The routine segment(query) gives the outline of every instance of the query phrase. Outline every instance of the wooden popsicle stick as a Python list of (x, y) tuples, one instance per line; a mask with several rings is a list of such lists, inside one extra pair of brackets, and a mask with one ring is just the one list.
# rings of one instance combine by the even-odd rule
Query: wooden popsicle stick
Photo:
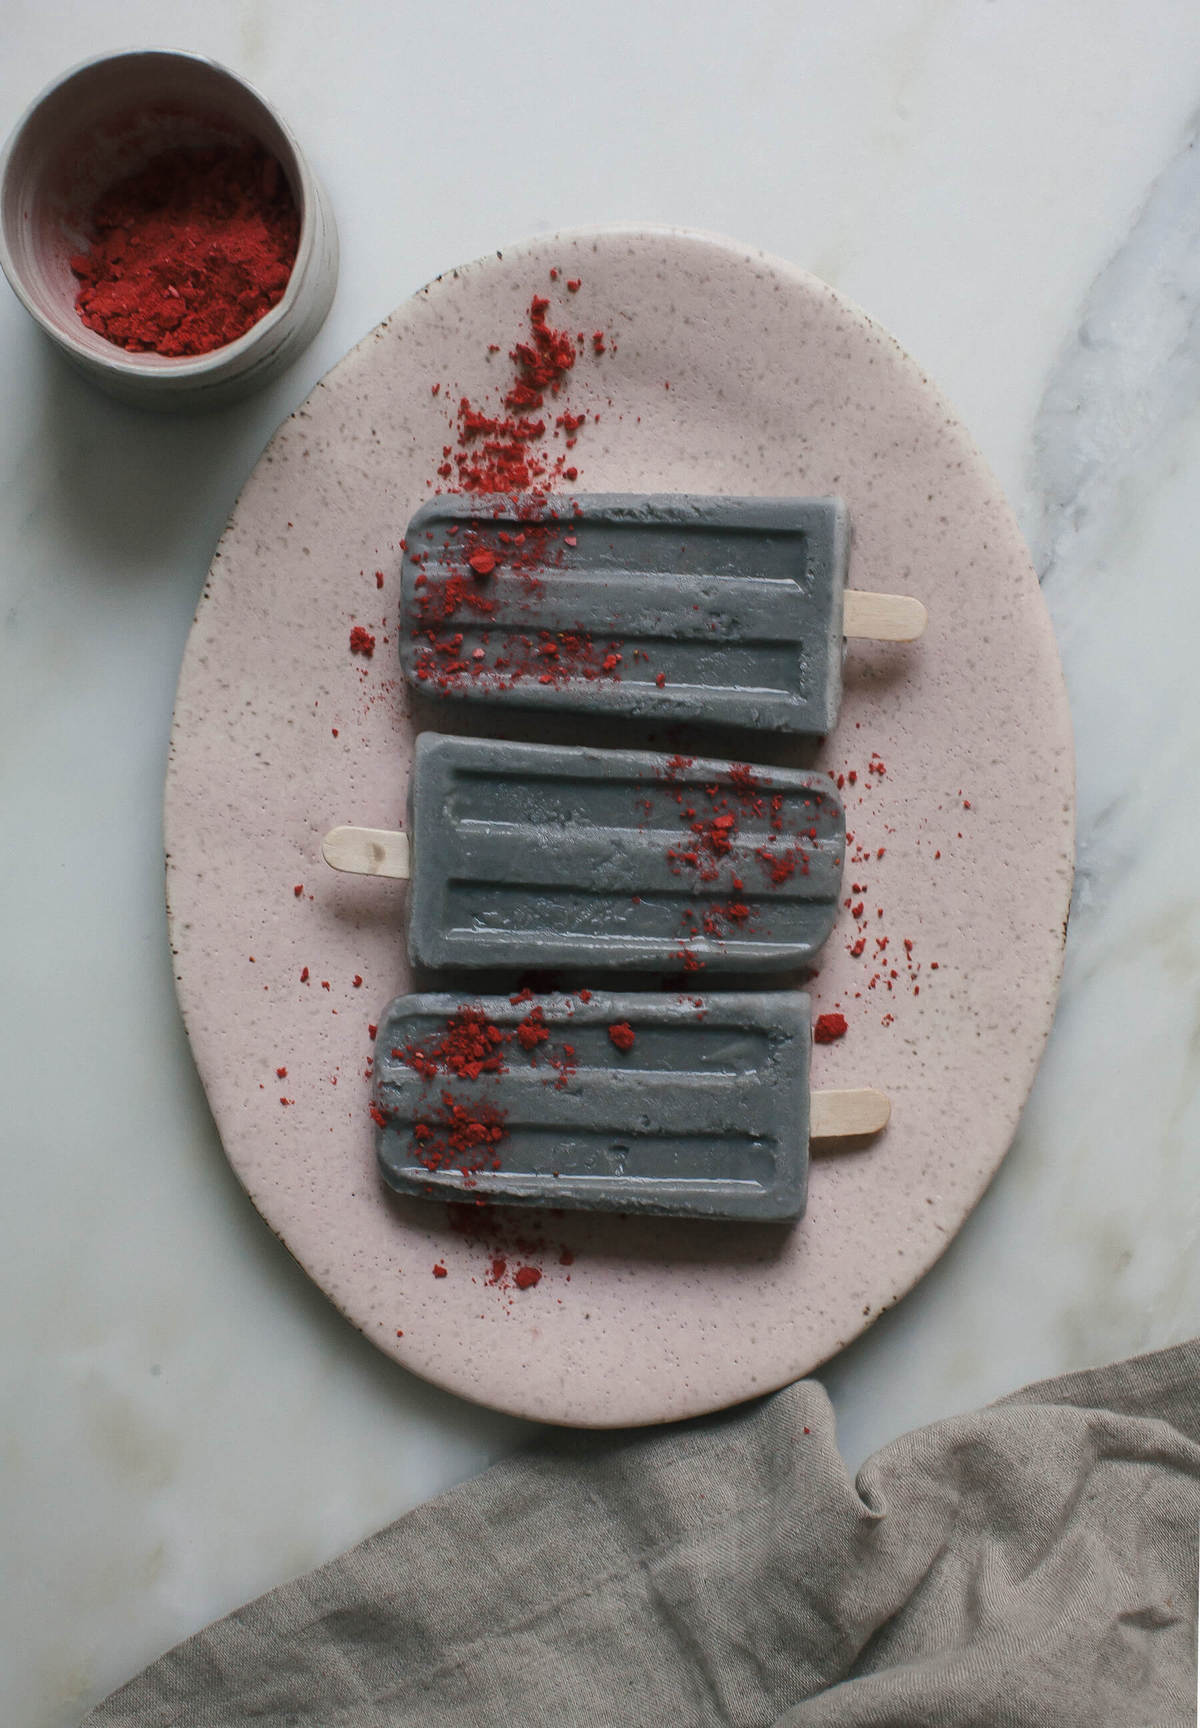
[(891, 1111), (890, 1101), (885, 1094), (875, 1089), (864, 1089), (815, 1091), (810, 1096), (810, 1138), (823, 1140), (877, 1134), (888, 1124)]
[(410, 873), (410, 845), (407, 833), (352, 826), (339, 826), (328, 832), (322, 840), (322, 854), (326, 863), (336, 870), (357, 874), (407, 880)]
[(927, 610), (916, 598), (847, 589), (844, 593), (843, 635), (848, 638), (863, 638), (896, 642), (914, 641), (923, 634), (927, 621)]

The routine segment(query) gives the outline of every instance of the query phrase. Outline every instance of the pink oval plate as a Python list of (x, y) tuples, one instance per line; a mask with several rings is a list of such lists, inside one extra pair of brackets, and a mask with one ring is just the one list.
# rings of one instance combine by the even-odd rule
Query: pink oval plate
[[(1073, 777), (1069, 713), (1048, 615), (1008, 506), (961, 424), (892, 338), (812, 276), (759, 253), (691, 231), (612, 229), (542, 237), (438, 278), (363, 340), (277, 433), (248, 482), (215, 557), (181, 670), (166, 791), (169, 910), (179, 997), (200, 1073), (229, 1159), (257, 1209), (348, 1320), (405, 1367), (472, 1400), (534, 1419), (593, 1426), (660, 1422), (712, 1410), (794, 1380), (849, 1343), (930, 1268), (979, 1198), (1008, 1147), (1052, 1022), (1073, 870)], [(390, 827), (401, 819), (415, 725), (395, 665), (400, 540), (412, 511), (481, 450), (481, 433), (462, 442), (461, 401), (499, 418), (535, 293), (549, 298), (548, 323), (571, 330), (578, 357), (534, 450), (570, 490), (842, 495), (852, 511), (851, 586), (919, 596), (931, 620), (919, 645), (850, 648), (841, 721), (815, 760), (841, 777), (850, 825), (845, 906), (814, 985), (817, 1012), (843, 1012), (847, 1034), (814, 1050), (815, 1086), (881, 1086), (893, 1099), (892, 1123), (873, 1146), (814, 1159), (808, 1216), (791, 1230), (560, 1215), (538, 1218), (390, 1199), (376, 1176), (369, 1105), (370, 1022), (408, 984), (402, 885), (333, 875), (320, 861), (320, 836), (338, 822)], [(349, 649), (354, 626), (376, 638), (372, 656)]]

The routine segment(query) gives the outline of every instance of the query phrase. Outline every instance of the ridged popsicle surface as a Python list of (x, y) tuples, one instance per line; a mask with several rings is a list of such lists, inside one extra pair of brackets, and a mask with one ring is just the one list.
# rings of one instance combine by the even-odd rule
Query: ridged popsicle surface
[(837, 912), (845, 844), (844, 811), (828, 775), (724, 761), (423, 734), (416, 742), (409, 820), (412, 851), (409, 941), (414, 963), (427, 966), (592, 966), (692, 972), (736, 969), (779, 972), (808, 963), (831, 931)]
[(796, 992), (681, 995), (582, 993), (531, 998), (487, 997), (471, 1002), (446, 994), (409, 995), (389, 1004), (378, 1027), (374, 1065), (376, 1144), (382, 1176), (394, 1190), (412, 1196), (746, 1220), (793, 1219), (804, 1210), (808, 1169), (810, 1013), (808, 997)]
[(836, 721), (841, 692), (843, 601), (849, 534), (846, 510), (838, 499), (758, 499), (673, 495), (599, 494), (559, 500), (440, 498), (423, 505), (407, 528), (402, 576), (401, 666), (408, 681), (426, 697), (514, 707), (717, 724), (783, 733), (824, 734)]

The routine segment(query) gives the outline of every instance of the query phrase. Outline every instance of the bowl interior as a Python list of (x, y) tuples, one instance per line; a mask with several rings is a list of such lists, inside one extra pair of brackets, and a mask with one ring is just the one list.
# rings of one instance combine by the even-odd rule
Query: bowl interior
[[(198, 358), (127, 352), (85, 326), (74, 307), (78, 286), (69, 261), (88, 244), (88, 215), (100, 193), (168, 149), (256, 142), (278, 159), (291, 189), (303, 226), (305, 214), (302, 169), (288, 135), (263, 101), (227, 71), (201, 59), (164, 51), (118, 56), (84, 66), (53, 87), (30, 111), (10, 144), (0, 197), (0, 218), (8, 270), (25, 302), (58, 338), (101, 362), (153, 372), (195, 368)], [(266, 317), (277, 318), (287, 296)], [(266, 319), (238, 340), (247, 341)]]

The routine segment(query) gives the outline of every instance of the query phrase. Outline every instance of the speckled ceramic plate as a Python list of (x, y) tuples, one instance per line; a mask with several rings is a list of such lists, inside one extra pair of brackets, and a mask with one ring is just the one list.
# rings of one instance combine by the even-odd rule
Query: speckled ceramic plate
[[(710, 1410), (784, 1384), (826, 1360), (899, 1299), (938, 1257), (982, 1193), (1007, 1149), (1052, 1021), (1072, 868), (1072, 755), (1064, 688), (1047, 615), (1009, 509), (961, 424), (887, 333), (802, 271), (721, 240), (679, 231), (611, 230), (550, 236), (491, 256), (433, 282), (351, 352), (276, 435), (247, 484), (213, 564), (180, 676), (166, 803), (169, 905), (179, 996), (200, 1072), (230, 1161), (259, 1211), (349, 1321), (406, 1367), (469, 1398), (528, 1417), (579, 1425), (652, 1423)], [(853, 514), (852, 586), (917, 594), (930, 610), (929, 632), (917, 647), (852, 647), (840, 724), (816, 759), (843, 779), (852, 842), (843, 911), (814, 986), (817, 1010), (844, 1012), (846, 1036), (814, 1050), (815, 1085), (881, 1085), (895, 1102), (891, 1126), (873, 1146), (815, 1160), (807, 1216), (793, 1229), (568, 1216), (510, 1218), (388, 1198), (376, 1173), (368, 1106), (369, 1024), (406, 987), (403, 886), (332, 875), (320, 861), (320, 835), (336, 822), (395, 825), (403, 810), (415, 722), (395, 671), (399, 541), (412, 510), (455, 471), (461, 397), (497, 415), (535, 293), (550, 297), (549, 320), (584, 337), (555, 413), (587, 414), (578, 429), (547, 427), (546, 459), (578, 470), (574, 490), (841, 494)], [(353, 625), (376, 637), (371, 659), (349, 652)], [(542, 1276), (522, 1290), (512, 1274), (526, 1264)]]

